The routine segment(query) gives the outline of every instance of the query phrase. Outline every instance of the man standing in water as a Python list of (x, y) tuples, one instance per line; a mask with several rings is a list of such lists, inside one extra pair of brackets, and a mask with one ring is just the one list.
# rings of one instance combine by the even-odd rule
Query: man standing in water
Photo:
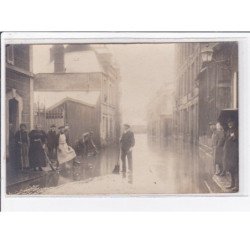
[(130, 125), (126, 124), (124, 124), (124, 131), (120, 140), (121, 148), (121, 153), (122, 167), (122, 171), (125, 172), (126, 172), (126, 156), (128, 160), (128, 168), (131, 172), (132, 170), (132, 163), (133, 165), (132, 158), (132, 149), (135, 144), (134, 134), (130, 129)]

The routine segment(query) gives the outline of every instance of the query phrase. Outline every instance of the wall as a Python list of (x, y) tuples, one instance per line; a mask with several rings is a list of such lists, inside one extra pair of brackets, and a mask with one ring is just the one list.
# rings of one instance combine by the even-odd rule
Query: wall
[[(58, 120), (53, 122), (58, 126), (61, 125), (68, 123), (70, 128), (70, 141), (71, 145), (74, 145), (75, 141), (81, 137), (83, 133), (89, 132), (92, 131), (94, 132), (94, 140), (97, 145), (99, 144), (99, 128), (100, 124), (97, 115), (98, 117), (98, 109), (94, 107), (89, 106), (80, 104), (72, 101), (66, 101), (66, 102), (57, 107), (50, 112), (58, 112), (62, 111), (62, 117), (57, 119)], [(48, 118), (47, 123), (51, 124), (50, 119), (49, 120)]]
[(99, 145), (99, 126), (100, 126), (99, 122), (96, 118), (97, 114), (96, 113), (96, 108), (87, 106), (70, 101), (65, 102), (65, 122), (69, 124), (70, 128), (70, 137), (71, 143), (73, 143), (78, 139), (80, 138), (82, 134), (86, 132), (93, 131), (94, 133), (94, 142)]
[(237, 108), (237, 104), (238, 100), (237, 95), (238, 83), (238, 79), (233, 76), (237, 75), (238, 69), (238, 48), (237, 43), (219, 43), (214, 46), (213, 61), (204, 66), (204, 71), (200, 74), (199, 83), (199, 129), (199, 143), (206, 146), (211, 147), (212, 142), (211, 140), (212, 132), (210, 128), (209, 123), (216, 123), (220, 112), (222, 109), (233, 108)]
[(30, 129), (30, 109), (31, 111), (30, 104), (30, 95), (31, 97), (30, 88), (30, 77), (26, 76), (14, 71), (7, 69), (6, 72), (6, 90), (7, 94), (11, 89), (15, 89), (17, 90), (17, 94), (22, 98), (23, 104), (22, 114), (21, 118), (21, 122), (26, 124), (28, 129)]
[(176, 66), (177, 70), (176, 87), (174, 97), (175, 95), (174, 116), (174, 126), (175, 136), (189, 142), (194, 143), (198, 143), (198, 97), (199, 91), (197, 85), (197, 77), (199, 73), (201, 68), (200, 47), (200, 43), (180, 43), (176, 45), (176, 52), (177, 62)]
[[(32, 78), (33, 76), (30, 70), (32, 70), (31, 64), (32, 60), (32, 53), (31, 46), (27, 45), (6, 45), (13, 49), (13, 57), (10, 61), (6, 60), (6, 122), (6, 145), (7, 147), (6, 156), (8, 160), (10, 150), (14, 150), (9, 148), (10, 142), (14, 140), (9, 136), (14, 133), (18, 130), (21, 123), (25, 123), (28, 130), (32, 129), (33, 123), (33, 113), (32, 115), (33, 108), (31, 103), (32, 97), (32, 86), (33, 82)], [(9, 102), (11, 100), (16, 100), (16, 108), (13, 109), (10, 115)], [(10, 133), (10, 117), (12, 117), (13, 126)]]
[(34, 81), (34, 91), (51, 90), (57, 90), (61, 91), (72, 90), (101, 90), (102, 74), (100, 73), (51, 73), (45, 74), (47, 73), (42, 73), (40, 74), (36, 74)]

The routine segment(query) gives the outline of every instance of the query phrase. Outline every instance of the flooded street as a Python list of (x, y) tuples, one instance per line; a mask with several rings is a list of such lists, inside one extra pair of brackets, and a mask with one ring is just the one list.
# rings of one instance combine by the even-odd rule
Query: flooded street
[(126, 173), (112, 174), (112, 171), (117, 161), (118, 155), (118, 149), (116, 145), (103, 150), (95, 157), (91, 156), (86, 159), (80, 158), (81, 164), (73, 167), (69, 166), (60, 170), (55, 172), (51, 171), (46, 172), (43, 176), (34, 180), (21, 185), (16, 186), (9, 190), (9, 193), (38, 194), (53, 195), (73, 195), (96, 194), (190, 194), (209, 193), (213, 188), (213, 192), (217, 192), (216, 188), (213, 183), (209, 183), (209, 174), (199, 155), (198, 147), (176, 141), (170, 139), (164, 143), (149, 141), (146, 134), (136, 134), (135, 139), (136, 143), (133, 152), (133, 170)]

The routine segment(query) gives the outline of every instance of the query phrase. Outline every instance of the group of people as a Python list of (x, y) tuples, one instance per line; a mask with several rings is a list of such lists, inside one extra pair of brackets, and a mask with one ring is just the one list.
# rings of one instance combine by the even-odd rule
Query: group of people
[(19, 130), (15, 133), (14, 138), (14, 152), (10, 153), (13, 159), (12, 161), (16, 168), (24, 169), (31, 168), (42, 171), (44, 167), (48, 164), (56, 163), (56, 168), (60, 165), (70, 163), (72, 160), (72, 163), (81, 163), (77, 160), (77, 156), (81, 153), (83, 155), (88, 153), (92, 149), (97, 154), (97, 150), (92, 138), (93, 136), (93, 132), (84, 133), (84, 134), (72, 147), (69, 140), (69, 128), (68, 124), (58, 127), (59, 132), (57, 133), (56, 129), (56, 125), (52, 125), (49, 130), (47, 134), (42, 129), (40, 125), (36, 125), (35, 129), (28, 132), (25, 124), (21, 124)]
[(226, 187), (237, 192), (239, 183), (239, 178), (238, 171), (239, 173), (238, 141), (238, 130), (236, 122), (232, 119), (228, 119), (226, 128), (223, 128), (221, 124), (218, 121), (215, 126), (212, 126), (213, 134), (212, 133), (213, 156), (214, 163), (215, 169), (215, 174), (219, 176), (225, 176), (228, 171), (231, 176), (231, 185)]

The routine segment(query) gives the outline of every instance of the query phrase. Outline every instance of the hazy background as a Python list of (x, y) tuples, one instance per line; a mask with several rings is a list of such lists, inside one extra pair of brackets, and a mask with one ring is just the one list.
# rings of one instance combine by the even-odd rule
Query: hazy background
[(107, 45), (113, 53), (117, 62), (120, 67), (122, 96), (121, 105), (123, 122), (134, 124), (146, 124), (146, 107), (156, 90), (162, 85), (173, 81), (174, 75), (174, 44), (121, 44), (117, 45)]
[[(152, 96), (160, 86), (173, 81), (174, 73), (174, 44), (111, 44), (107, 46), (113, 54), (114, 59), (120, 68), (121, 80), (121, 89), (122, 93), (121, 102), (121, 109), (123, 122), (132, 124), (141, 125), (146, 124), (146, 112), (147, 106)], [(53, 68), (50, 59), (49, 51), (52, 45), (34, 45), (33, 53), (34, 57), (34, 73), (53, 73)]]

